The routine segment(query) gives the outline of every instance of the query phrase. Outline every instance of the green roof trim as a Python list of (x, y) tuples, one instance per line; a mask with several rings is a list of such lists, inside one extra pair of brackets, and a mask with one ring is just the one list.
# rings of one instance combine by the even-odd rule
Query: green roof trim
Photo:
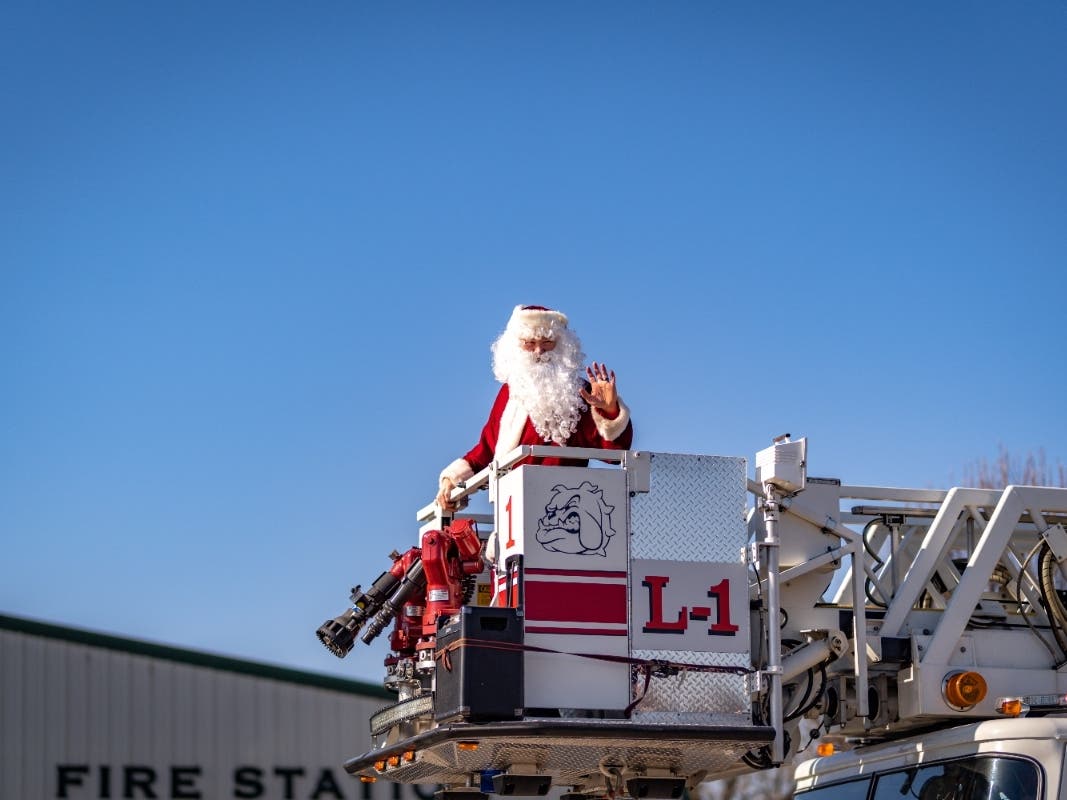
[(396, 697), (380, 685), (262, 663), (244, 660), (80, 629), (0, 614), (0, 629), (138, 655), (245, 675), (369, 697), (384, 698)]

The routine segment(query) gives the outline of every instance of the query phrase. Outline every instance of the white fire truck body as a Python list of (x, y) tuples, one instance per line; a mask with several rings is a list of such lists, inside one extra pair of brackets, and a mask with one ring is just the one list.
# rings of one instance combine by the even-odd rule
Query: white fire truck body
[[(837, 754), (803, 762), (797, 769), (798, 790), (815, 798), (913, 796), (926, 800), (1059, 798), (1066, 722), (1050, 716), (1067, 707), (1067, 606), (1060, 567), (1067, 557), (1067, 489), (1013, 486), (1001, 491), (958, 488), (945, 491), (846, 486), (837, 480), (808, 478), (806, 441), (783, 438), (757, 455), (754, 481), (742, 458), (522, 447), (454, 492), (457, 500), (487, 488), (494, 514), (442, 517), (435, 505), (419, 511), (423, 544), (405, 554), (366, 592), (354, 588), (352, 609), (318, 630), (324, 645), (343, 657), (362, 628), (365, 642), (395, 620), (386, 679), (399, 701), (371, 718), (372, 750), (348, 761), (345, 769), (363, 779), (442, 784), (442, 800), (493, 793), (533, 796), (561, 786), (577, 797), (677, 798), (701, 781), (787, 764), (815, 748)], [(548, 455), (591, 460), (592, 467), (541, 467), (529, 461)], [(484, 526), (475, 540), (470, 520)]]

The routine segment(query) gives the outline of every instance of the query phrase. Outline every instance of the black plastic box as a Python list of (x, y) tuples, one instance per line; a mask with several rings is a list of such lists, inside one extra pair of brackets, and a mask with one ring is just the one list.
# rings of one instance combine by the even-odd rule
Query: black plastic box
[[(458, 720), (480, 722), (521, 718), (523, 711), (523, 685), (522, 620), (516, 608), (463, 607), (458, 615), (439, 627), (436, 637), (437, 660), (434, 702), (434, 717), (438, 722)], [(493, 647), (500, 644), (515, 645), (513, 649)], [(460, 644), (446, 653), (442, 652), (455, 643)]]

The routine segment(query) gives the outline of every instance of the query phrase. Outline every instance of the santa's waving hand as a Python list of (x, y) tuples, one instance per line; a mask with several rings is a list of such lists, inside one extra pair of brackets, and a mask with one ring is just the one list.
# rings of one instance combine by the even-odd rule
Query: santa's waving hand
[(584, 386), (578, 390), (581, 396), (589, 406), (603, 412), (606, 417), (615, 418), (619, 413), (618, 397), (615, 372), (607, 369), (606, 365), (593, 362), (592, 366), (585, 369), (590, 387), (587, 391)]

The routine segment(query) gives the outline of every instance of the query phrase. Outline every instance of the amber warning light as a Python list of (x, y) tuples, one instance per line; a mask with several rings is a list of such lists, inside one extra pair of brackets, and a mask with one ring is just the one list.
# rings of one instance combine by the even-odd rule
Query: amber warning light
[(1067, 694), (1035, 694), (1015, 697), (1003, 697), (998, 699), (996, 709), (1000, 714), (1011, 717), (1016, 717), (1027, 714), (1033, 710), (1046, 711), (1067, 709)]
[(962, 710), (968, 710), (978, 704), (986, 697), (988, 689), (985, 679), (977, 672), (967, 671), (947, 675), (943, 684), (943, 697), (949, 705)]
[(1024, 712), (1029, 710), (1023, 703), (1020, 698), (999, 698), (997, 706), (997, 712), (1008, 717), (1016, 717), (1021, 716)]

